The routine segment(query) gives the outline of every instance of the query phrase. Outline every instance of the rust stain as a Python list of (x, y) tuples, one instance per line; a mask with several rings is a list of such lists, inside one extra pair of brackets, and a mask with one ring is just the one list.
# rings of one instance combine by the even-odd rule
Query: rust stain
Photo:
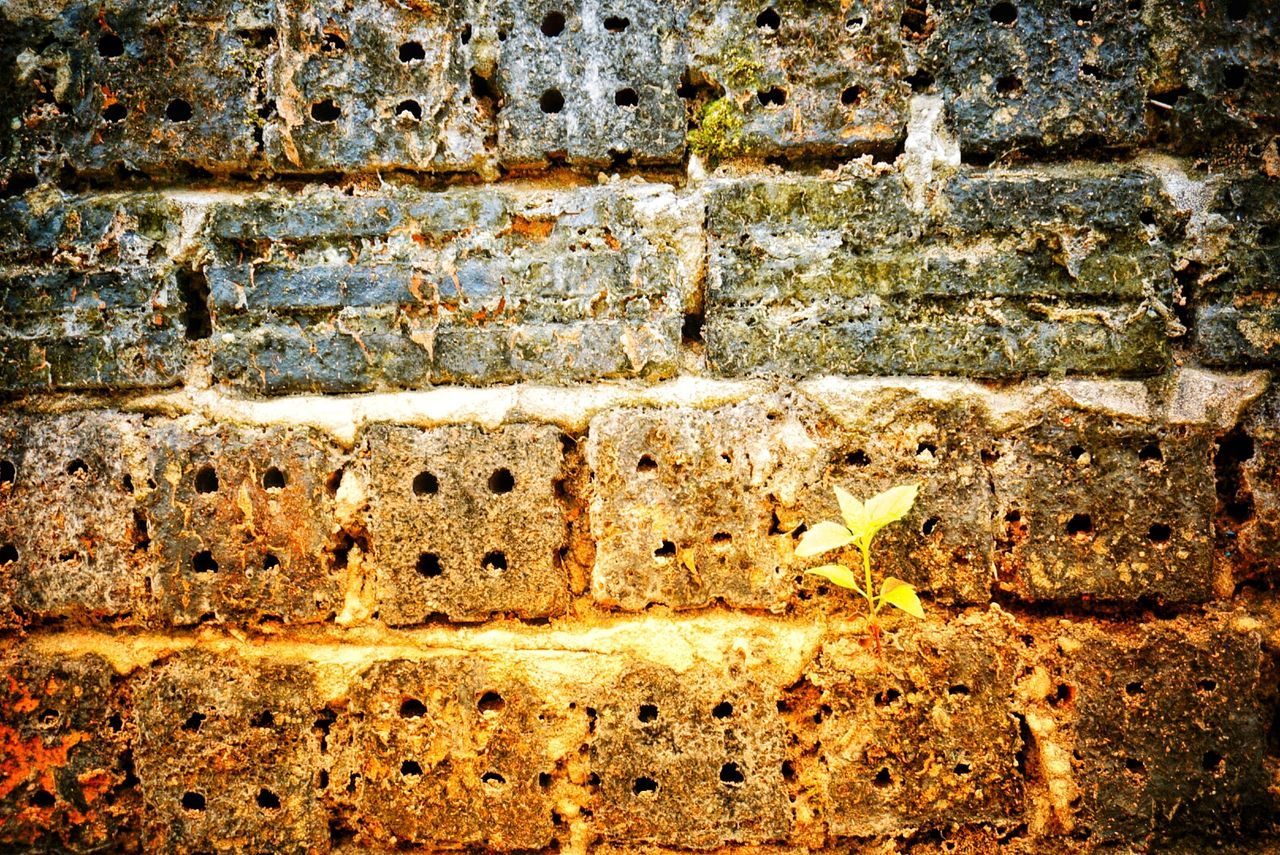
[(52, 792), (55, 788), (51, 770), (66, 765), (70, 749), (88, 738), (88, 734), (81, 732), (70, 732), (52, 747), (46, 747), (39, 736), (23, 741), (14, 728), (0, 724), (0, 799), (7, 797), (21, 783), (34, 778), (43, 788)]
[(550, 235), (557, 221), (553, 218), (531, 218), (520, 215), (515, 215), (510, 226), (497, 234), (500, 237), (512, 234), (538, 241), (545, 241)]

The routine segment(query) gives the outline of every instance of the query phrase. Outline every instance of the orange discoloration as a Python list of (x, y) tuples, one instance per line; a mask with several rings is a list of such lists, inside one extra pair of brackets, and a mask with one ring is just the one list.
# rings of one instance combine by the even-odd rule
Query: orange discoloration
[(73, 731), (62, 738), (53, 747), (45, 746), (40, 737), (22, 740), (16, 730), (6, 725), (0, 725), (0, 798), (4, 798), (23, 782), (34, 779), (41, 787), (52, 792), (55, 788), (51, 770), (66, 765), (70, 749), (89, 738), (87, 733)]
[(514, 234), (537, 241), (544, 241), (549, 237), (556, 223), (555, 218), (530, 218), (519, 215), (513, 217), (511, 225), (499, 233), (499, 237)]

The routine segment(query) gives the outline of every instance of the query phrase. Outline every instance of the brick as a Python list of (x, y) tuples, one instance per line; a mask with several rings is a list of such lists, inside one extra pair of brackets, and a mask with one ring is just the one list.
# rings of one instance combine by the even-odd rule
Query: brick
[(495, 22), (500, 45), (495, 80), (501, 98), (497, 126), (498, 156), (508, 166), (542, 165), (558, 159), (576, 164), (610, 164), (615, 158), (640, 163), (678, 162), (683, 154), (687, 124), (686, 105), (676, 90), (687, 64), (686, 4), (636, 0), (603, 6), (589, 2), (557, 3), (546, 0), (508, 0), (496, 5)]
[(1268, 576), (1280, 568), (1280, 390), (1274, 384), (1268, 392), (1251, 406), (1238, 431), (1233, 431), (1220, 438), (1216, 457), (1220, 505), (1216, 524), (1223, 556), (1233, 569), (1236, 581)]
[(852, 5), (831, 0), (815, 3), (784, 0), (766, 5), (731, 1), (698, 5), (690, 26), (693, 77), (720, 93), (717, 99), (701, 107), (698, 127), (689, 134), (690, 145), (702, 155), (836, 155), (873, 150), (888, 152), (905, 136), (909, 87), (905, 80), (907, 62), (899, 29), (905, 6), (900, 0), (880, 0)]
[(664, 377), (675, 371), (683, 314), (694, 273), (688, 247), (700, 214), (662, 186), (630, 186), (553, 192), (466, 190), (363, 198), (318, 192), (295, 204), (276, 197), (256, 197), (215, 211), (209, 228), (217, 256), (207, 272), (214, 306), (214, 375), (227, 382), (268, 393), (408, 388), (439, 382), (481, 384), (529, 379), (580, 380), (607, 377)]
[(362, 442), (368, 459), (369, 529), (375, 559), (380, 618), (392, 625), (419, 623), (440, 613), (453, 620), (478, 621), (497, 613), (514, 613), (528, 619), (561, 614), (568, 603), (569, 581), (560, 550), (568, 550), (567, 500), (561, 480), (569, 477), (560, 431), (554, 427), (516, 424), (491, 432), (464, 426), (424, 429), (376, 424), (368, 429)]
[(358, 171), (399, 168), (429, 171), (479, 170), (491, 153), (495, 103), (481, 82), (472, 82), (478, 45), (470, 40), (474, 22), (472, 4), (350, 5), (331, 1), (313, 5), (291, 4), (280, 38), (280, 50), (271, 59), (270, 74), (276, 109), (264, 126), (265, 155), (274, 168), (283, 171)]
[(556, 804), (553, 779), (587, 734), (586, 712), (554, 705), (510, 666), (492, 665), (477, 657), (443, 656), (424, 660), (394, 660), (376, 664), (358, 676), (350, 689), (350, 701), (333, 729), (334, 765), (329, 796), (341, 810), (349, 811), (365, 842), (451, 846), (481, 845), (496, 851), (544, 849), (553, 840)]
[(10, 851), (92, 851), (107, 848), (134, 849), (139, 841), (141, 799), (130, 746), (134, 726), (126, 689), (106, 661), (95, 655), (47, 657), (24, 650), (9, 650), (3, 658), (4, 681), (0, 681), (0, 741), (6, 761), (0, 775), (0, 844)]
[(125, 619), (144, 609), (143, 574), (148, 566), (146, 518), (141, 503), (141, 492), (146, 490), (146, 470), (135, 464), (135, 451), (143, 443), (141, 419), (109, 412), (43, 416), (10, 415), (0, 428), (0, 544), (6, 564), (0, 579), (0, 598), (6, 613), (0, 621), (39, 621), (52, 618)]
[(1216, 620), (1128, 626), (1123, 633), (1100, 626), (1077, 625), (1061, 633), (1073, 646), (1060, 673), (1064, 690), (1053, 690), (1061, 715), (1074, 721), (1063, 728), (1074, 738), (1073, 765), (1080, 800), (1074, 814), (1078, 830), (1087, 829), (1100, 842), (1123, 839), (1168, 838), (1182, 834), (1231, 835), (1256, 826), (1269, 799), (1262, 765), (1264, 733), (1256, 693), (1259, 676), (1259, 640)]
[(792, 820), (783, 778), (784, 728), (768, 690), (745, 679), (729, 679), (706, 673), (679, 674), (656, 666), (630, 668), (601, 694), (591, 752), (592, 767), (600, 782), (598, 808), (593, 813), (603, 836), (609, 840), (706, 848), (729, 842), (757, 843), (787, 839)]
[(1202, 426), (1180, 426), (1069, 410), (1050, 414), (1006, 435), (996, 446), (1000, 456), (991, 469), (1004, 536), (997, 550), (997, 573), (1001, 589), (1030, 600), (1058, 600), (1080, 596), (1121, 602), (1148, 596), (1172, 602), (1201, 602), (1215, 597), (1212, 558), (1214, 494), (1212, 434)]
[(1008, 623), (993, 612), (944, 625), (910, 623), (891, 633), (880, 655), (859, 637), (825, 641), (809, 678), (820, 690), (820, 743), (830, 771), (828, 821), (833, 835), (865, 837), (903, 834), (918, 828), (943, 828), (952, 823), (1013, 825), (1021, 820), (1025, 802), (1024, 781), (1017, 768), (1022, 742), (1017, 721), (1010, 713), (1018, 661)]
[(181, 624), (194, 623), (211, 616), (221, 620), (279, 620), (295, 623), (329, 620), (341, 607), (345, 575), (339, 556), (331, 489), (340, 477), (341, 464), (326, 437), (307, 429), (220, 427), (167, 422), (150, 427), (147, 460), (152, 486), (145, 504), (156, 565), (149, 578), (157, 612), (161, 621)]
[[(1049, 373), (1152, 374), (1168, 364), (1165, 324), (1152, 305), (1170, 306), (1173, 279), (1138, 218), (1160, 201), (1155, 183), (1139, 173), (1030, 171), (958, 175), (944, 190), (945, 207), (931, 215), (915, 215), (908, 207), (902, 180), (896, 176), (840, 181), (806, 178), (761, 179), (715, 182), (707, 195), (709, 260), (706, 331), (709, 362), (722, 374), (770, 373), (790, 375), (811, 373), (940, 374), (999, 377)], [(1024, 216), (1007, 213), (1031, 199)]]
[(1123, 1), (1067, 6), (1048, 0), (996, 4), (966, 0), (944, 0), (928, 9), (934, 30), (922, 49), (922, 65), (936, 76), (938, 89), (948, 103), (962, 150), (998, 154), (1017, 149), (1062, 151), (1103, 146), (1133, 146), (1147, 135), (1145, 84), (1150, 68), (1148, 19)]
[(146, 800), (145, 844), (150, 849), (180, 852), (225, 849), (232, 840), (236, 849), (308, 853), (328, 843), (327, 827), (317, 792), (320, 763), (319, 705), (311, 668), (301, 664), (282, 664), (193, 651), (172, 658), (148, 671), (137, 687), (138, 740), (136, 746), (137, 771)]

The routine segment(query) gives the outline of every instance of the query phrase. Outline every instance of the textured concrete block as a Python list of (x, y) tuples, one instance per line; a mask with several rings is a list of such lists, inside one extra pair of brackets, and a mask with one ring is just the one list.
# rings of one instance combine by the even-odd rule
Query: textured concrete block
[(1001, 440), (997, 447), (1000, 456), (991, 469), (1004, 536), (997, 549), (997, 571), (1002, 589), (1029, 599), (1052, 600), (1081, 596), (1107, 600), (1130, 600), (1147, 596), (1177, 602), (1210, 600), (1214, 595), (1212, 560), (1214, 495), (1212, 435), (1202, 427), (1165, 425), (1070, 411), (1051, 415)]
[(722, 373), (938, 373), (998, 377), (1045, 373), (1151, 374), (1167, 364), (1165, 324), (1157, 310), (1169, 306), (1173, 279), (1138, 218), (1159, 202), (1154, 180), (1133, 172), (1070, 173), (1052, 170), (960, 176), (946, 186), (944, 204), (921, 216), (909, 209), (901, 179), (895, 176), (845, 181), (795, 178), (716, 182), (708, 196), (709, 267), (706, 332), (709, 360)]
[(1009, 626), (995, 612), (969, 617), (951, 625), (908, 624), (890, 635), (880, 656), (859, 637), (826, 641), (809, 679), (820, 688), (820, 742), (830, 770), (828, 820), (835, 835), (864, 837), (901, 834), (919, 828), (937, 828), (952, 824), (1017, 824), (1024, 809), (1024, 781), (1017, 768), (1021, 741), (1018, 722), (1010, 713), (1018, 660)]
[(687, 63), (687, 4), (638, 0), (601, 4), (590, 2), (559, 3), (547, 0), (504, 0), (496, 5), (497, 38), (501, 41), (495, 82), (499, 91), (498, 146), (501, 160), (510, 166), (541, 165), (553, 160), (590, 164), (608, 164), (616, 158), (644, 163), (678, 161), (683, 154), (687, 121), (685, 104), (677, 91)]
[(932, 72), (952, 114), (963, 150), (999, 154), (1015, 149), (1052, 150), (1134, 145), (1146, 135), (1145, 82), (1150, 72), (1148, 24), (1140, 9), (1119, 0), (1071, 5), (1047, 0), (990, 3), (971, 0), (946, 0), (929, 6), (930, 18), (937, 25), (922, 51), (924, 65)]
[(675, 371), (684, 308), (694, 273), (689, 241), (695, 241), (700, 212), (677, 200), (668, 187), (625, 185), (564, 191), (462, 190), (355, 198), (321, 191), (300, 201), (261, 196), (214, 212), (210, 228), (217, 256), (207, 273), (214, 306), (214, 372), (218, 378), (263, 391), (353, 391), (380, 387), (413, 387), (437, 382), (489, 383), (531, 379), (577, 380), (624, 376), (662, 377)]
[(700, 108), (697, 127), (690, 134), (690, 145), (701, 154), (714, 156), (786, 154), (825, 155), (891, 149), (905, 136), (909, 93), (901, 27), (905, 4), (900, 0), (871, 0), (857, 3), (786, 0), (764, 4), (731, 1), (698, 5), (690, 24), (693, 81), (715, 89), (720, 97)]
[(288, 665), (196, 652), (171, 658), (145, 675), (136, 689), (139, 734), (135, 750), (137, 771), (146, 800), (145, 840), (147, 849), (180, 852), (222, 850), (300, 852), (316, 851), (328, 842), (325, 818), (317, 796), (320, 732), (317, 726), (317, 702), (311, 669), (301, 664)]
[(137, 449), (142, 445), (141, 419), (112, 413), (57, 416), (9, 416), (0, 428), (0, 599), (5, 613), (0, 621), (40, 620), (60, 617), (127, 618), (144, 608), (143, 574), (149, 565), (150, 536), (140, 501), (146, 486), (144, 469), (135, 465)]
[(542, 850), (551, 843), (558, 819), (552, 786), (567, 758), (587, 736), (586, 712), (553, 704), (506, 666), (493, 666), (476, 657), (443, 657), (420, 661), (398, 660), (376, 664), (357, 678), (350, 692), (350, 700), (334, 728), (332, 742), (336, 756), (328, 797), (350, 812), (363, 841), (386, 845), (483, 846), (491, 850)]
[(597, 705), (596, 735), (591, 748), (592, 769), (599, 780), (598, 824), (605, 838), (628, 843), (651, 843), (704, 848), (727, 842), (757, 843), (787, 839), (791, 823), (791, 810), (783, 783), (784, 726), (768, 690), (745, 680), (728, 680), (712, 674), (681, 675), (656, 667), (632, 668), (604, 691)]
[(510, 425), (493, 432), (462, 426), (427, 430), (376, 424), (367, 430), (363, 443), (368, 457), (369, 528), (375, 560), (380, 618), (393, 625), (418, 623), (440, 613), (453, 620), (482, 620), (495, 613), (515, 613), (526, 619), (560, 614), (568, 601), (569, 582), (560, 551), (568, 548), (567, 504), (561, 479), (569, 477), (560, 431), (550, 426)]
[(1073, 763), (1080, 801), (1074, 819), (1097, 840), (1165, 838), (1182, 834), (1227, 835), (1256, 827), (1270, 798), (1262, 768), (1264, 730), (1256, 693), (1259, 676), (1259, 643), (1256, 636), (1217, 622), (1176, 623), (1127, 628), (1124, 632), (1086, 625), (1065, 628), (1059, 647), (1069, 643), (1071, 652), (1053, 694), (1061, 714), (1075, 718), (1068, 730), (1074, 738)]
[(1216, 521), (1220, 548), (1237, 581), (1269, 575), (1280, 569), (1280, 389), (1273, 385), (1266, 395), (1252, 405), (1239, 430), (1230, 432), (1219, 439), (1215, 459), (1218, 482), (1219, 514)]
[(210, 616), (225, 620), (276, 619), (291, 623), (329, 619), (341, 607), (344, 572), (336, 555), (326, 551), (334, 525), (332, 488), (340, 465), (326, 438), (305, 429), (193, 426), (172, 422), (154, 424), (149, 432), (148, 465), (152, 487), (145, 503), (157, 565), (149, 578), (158, 618), (164, 622), (193, 623)]
[(8, 851), (50, 851), (79, 852), (137, 848), (139, 837), (141, 799), (129, 741), (134, 729), (127, 691), (107, 662), (95, 655), (50, 658), (25, 651), (9, 651), (2, 660), (4, 679), (0, 681), (0, 753), (5, 758), (0, 766), (0, 845)]
[(494, 102), (473, 70), (476, 61), (471, 4), (424, 2), (401, 6), (385, 4), (353, 6), (331, 1), (314, 4), (291, 4), (280, 38), (280, 49), (270, 65), (275, 110), (266, 123), (264, 138), (266, 155), (274, 168), (284, 171), (357, 171), (398, 168), (435, 171), (477, 170), (487, 158), (486, 141), (492, 135)]

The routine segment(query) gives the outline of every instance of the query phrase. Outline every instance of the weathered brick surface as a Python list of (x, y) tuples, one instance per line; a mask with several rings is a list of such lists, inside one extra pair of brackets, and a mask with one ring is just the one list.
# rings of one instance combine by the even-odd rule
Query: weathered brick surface
[(441, 613), (454, 620), (480, 621), (495, 613), (515, 613), (526, 618), (545, 617), (563, 612), (569, 597), (569, 577), (562, 558), (568, 547), (567, 505), (562, 480), (569, 476), (560, 431), (550, 426), (512, 425), (491, 433), (464, 426), (423, 430), (399, 426), (371, 426), (365, 438), (369, 467), (369, 530), (376, 559), (376, 584), (382, 619), (393, 625), (418, 623)]
[(1217, 452), (1218, 496), (1221, 503), (1217, 524), (1224, 555), (1237, 580), (1270, 576), (1280, 569), (1280, 393), (1274, 388), (1253, 404), (1237, 432), (1232, 432), (1220, 439)]
[(1024, 172), (964, 174), (949, 182), (933, 213), (919, 217), (910, 211), (900, 177), (893, 176), (843, 181), (795, 178), (716, 183), (708, 193), (709, 271), (706, 336), (710, 361), (721, 374), (932, 373), (996, 376), (1048, 373), (1154, 374), (1167, 364), (1165, 326), (1155, 308), (1168, 308), (1173, 279), (1138, 218), (1160, 201), (1154, 181), (1140, 173), (1110, 172), (1087, 174), (1029, 170)]

